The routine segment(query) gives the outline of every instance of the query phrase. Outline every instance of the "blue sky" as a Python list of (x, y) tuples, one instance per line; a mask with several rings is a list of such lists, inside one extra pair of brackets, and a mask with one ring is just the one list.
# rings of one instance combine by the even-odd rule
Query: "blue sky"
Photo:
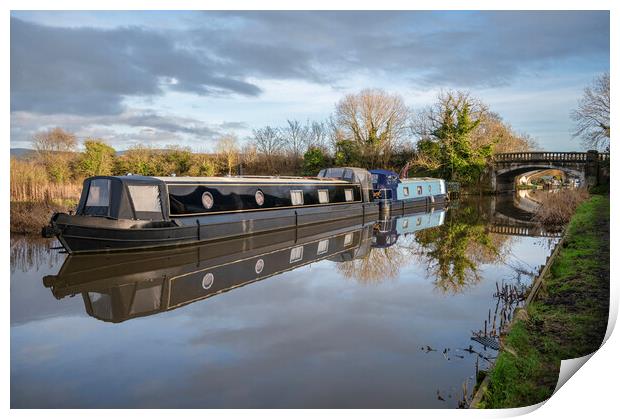
[(231, 132), (244, 139), (255, 129), (265, 125), (284, 125), (287, 119), (322, 120), (332, 114), (336, 102), (345, 94), (373, 87), (400, 94), (414, 110), (431, 104), (441, 89), (462, 89), (483, 100), (517, 131), (530, 134), (544, 149), (562, 151), (581, 150), (580, 141), (571, 138), (572, 123), (569, 116), (584, 88), (596, 75), (609, 70), (609, 13), (592, 11), (476, 12), (467, 11), (409, 12), (198, 12), (183, 11), (93, 12), (16, 12), (11, 12), (11, 147), (28, 147), (34, 131), (58, 126), (75, 132), (80, 139), (100, 136), (120, 151), (138, 143), (159, 147), (170, 144), (186, 145), (197, 151), (211, 151), (219, 135)]

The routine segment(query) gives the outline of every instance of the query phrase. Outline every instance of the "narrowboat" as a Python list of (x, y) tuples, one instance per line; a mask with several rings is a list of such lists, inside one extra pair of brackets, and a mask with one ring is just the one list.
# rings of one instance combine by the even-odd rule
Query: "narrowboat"
[(373, 199), (380, 203), (381, 212), (385, 215), (396, 212), (415, 208), (418, 209), (444, 206), (447, 200), (447, 194), (445, 181), (441, 179), (424, 177), (422, 178), (400, 178), (395, 172), (387, 170), (371, 170), (373, 193)]
[(70, 296), (81, 295), (87, 314), (101, 321), (118, 323), (134, 318), (147, 316), (171, 310), (215, 296), (324, 259), (340, 262), (362, 257), (369, 251), (373, 222), (367, 222), (361, 217), (356, 217), (249, 236), (240, 237), (190, 246), (146, 251), (116, 252), (104, 254), (85, 254), (69, 255), (57, 274), (44, 277), (43, 282), (58, 300)]
[(311, 178), (275, 176), (193, 177), (110, 176), (95, 176), (85, 180), (80, 200), (75, 213), (56, 213), (42, 233), (46, 237), (56, 236), (68, 253), (116, 251), (185, 245), (312, 224), (351, 217), (375, 215), (379, 213), (378, 203), (372, 200), (370, 175), (366, 170), (354, 168), (324, 169), (319, 176)]
[(444, 208), (435, 210), (432, 206), (430, 212), (420, 213), (408, 213), (404, 215), (394, 216), (381, 220), (375, 224), (372, 242), (372, 247), (384, 248), (392, 246), (398, 241), (399, 237), (408, 235), (423, 230), (440, 226), (444, 224), (445, 216), (446, 212)]

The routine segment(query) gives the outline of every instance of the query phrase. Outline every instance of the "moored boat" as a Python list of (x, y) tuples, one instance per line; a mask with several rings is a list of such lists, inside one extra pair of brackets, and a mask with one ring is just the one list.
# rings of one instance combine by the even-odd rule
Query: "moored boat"
[(97, 176), (85, 179), (80, 201), (74, 214), (58, 213), (54, 215), (42, 234), (47, 237), (56, 236), (68, 253), (126, 250), (173, 246), (197, 243), (248, 234), (252, 234), (340, 219), (378, 213), (378, 204), (370, 199), (370, 176), (362, 169), (346, 168), (340, 171), (312, 178), (243, 176), (239, 177), (201, 177)]
[(444, 205), (448, 198), (445, 181), (442, 179), (425, 177), (405, 178), (400, 178), (395, 172), (387, 170), (371, 170), (373, 193), (373, 199), (379, 202), (381, 211), (386, 215), (392, 214), (395, 212), (413, 209), (421, 209)]

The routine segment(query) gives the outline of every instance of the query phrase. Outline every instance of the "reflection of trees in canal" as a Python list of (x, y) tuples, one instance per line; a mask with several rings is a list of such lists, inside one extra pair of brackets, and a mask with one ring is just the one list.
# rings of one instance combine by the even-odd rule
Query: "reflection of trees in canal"
[(52, 267), (59, 263), (65, 256), (65, 255), (55, 250), (49, 250), (53, 243), (49, 240), (36, 237), (24, 236), (11, 237), (10, 244), (10, 268), (12, 274), (17, 269), (24, 272), (34, 269), (39, 270), (42, 266)]
[(471, 205), (464, 205), (459, 208), (450, 210), (444, 224), (416, 232), (406, 236), (399, 236), (397, 243), (388, 247), (374, 248), (364, 257), (337, 265), (346, 278), (352, 278), (364, 283), (378, 282), (397, 277), (401, 268), (412, 262), (420, 262), (428, 265), (428, 272), (439, 289), (444, 292), (456, 293), (480, 280), (479, 271), (480, 265), (497, 263), (505, 260), (510, 251), (514, 238), (507, 235), (490, 233), (487, 227), (488, 221), (479, 207)]
[(344, 277), (357, 280), (361, 283), (371, 284), (398, 277), (400, 269), (408, 263), (409, 257), (406, 251), (401, 247), (395, 246), (380, 248), (372, 248), (364, 257), (355, 259), (337, 264), (338, 270), (342, 273)]

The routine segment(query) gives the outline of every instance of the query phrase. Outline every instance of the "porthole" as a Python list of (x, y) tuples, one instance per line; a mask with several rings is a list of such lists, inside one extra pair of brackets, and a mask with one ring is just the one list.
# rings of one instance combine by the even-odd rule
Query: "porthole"
[(432, 186), (430, 185), (428, 185), (428, 191), (430, 195), (432, 192)]
[(211, 273), (206, 273), (202, 280), (202, 288), (206, 290), (208, 290), (213, 285), (214, 279), (214, 275)]
[(409, 196), (409, 188), (407, 187), (403, 187), (403, 192), (404, 196)]
[(422, 186), (417, 186), (417, 193), (418, 195), (422, 195), (423, 191), (423, 190)]
[(255, 200), (257, 204), (257, 205), (262, 206), (264, 203), (264, 195), (262, 191), (258, 190), (257, 190), (255, 194)]
[(212, 208), (214, 203), (214, 199), (211, 193), (209, 192), (204, 192), (202, 195), (202, 203), (205, 209), (210, 209)]
[(256, 262), (255, 266), (255, 270), (256, 274), (259, 274), (263, 271), (264, 267), (264, 260), (262, 259), (258, 259)]

